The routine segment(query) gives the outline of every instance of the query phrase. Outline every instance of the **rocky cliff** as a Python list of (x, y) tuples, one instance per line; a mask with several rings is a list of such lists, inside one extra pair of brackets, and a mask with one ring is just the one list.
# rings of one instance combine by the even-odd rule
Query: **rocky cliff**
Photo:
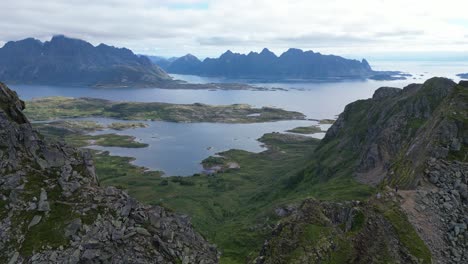
[(385, 87), (377, 90), (371, 99), (357, 101), (348, 105), (327, 133), (307, 166), (287, 182), (288, 188), (305, 188), (320, 181), (341, 180), (351, 177), (362, 183), (376, 187), (375, 195), (366, 201), (341, 203), (324, 202), (307, 200), (298, 205), (280, 209), (283, 217), (264, 246), (256, 263), (412, 263), (466, 263), (468, 259), (468, 152), (468, 82), (455, 83), (445, 78), (433, 78), (422, 84), (414, 84), (401, 89)]
[(204, 238), (194, 231), (188, 217), (176, 214), (161, 207), (141, 204), (121, 190), (112, 187), (102, 188), (98, 184), (92, 160), (89, 154), (59, 143), (44, 141), (41, 135), (36, 133), (22, 112), (24, 104), (13, 91), (0, 82), (0, 263), (218, 263), (218, 253), (216, 248), (206, 242)]
[(0, 50), (0, 80), (9, 83), (32, 84), (67, 85), (106, 86), (154, 86), (166, 82), (171, 79), (165, 72), (155, 65), (146, 56), (138, 56), (128, 49), (114, 47), (103, 44), (96, 46), (82, 40), (69, 38), (64, 36), (55, 36), (49, 41), (43, 42), (30, 38), (19, 41), (12, 41), (5, 44)]
[(304, 170), (305, 176), (319, 176), (324, 179), (334, 177), (344, 171), (348, 174), (352, 174), (361, 182), (375, 186), (382, 184), (398, 185), (402, 188), (415, 188), (420, 182), (424, 175), (425, 162), (431, 157), (440, 158), (458, 157), (466, 162), (464, 155), (468, 138), (466, 115), (466, 97), (467, 89), (464, 82), (458, 85), (450, 80), (442, 78), (433, 78), (422, 84), (412, 84), (403, 89), (384, 87), (377, 90), (371, 99), (357, 101), (348, 105), (332, 127), (328, 131), (315, 156), (309, 167)]

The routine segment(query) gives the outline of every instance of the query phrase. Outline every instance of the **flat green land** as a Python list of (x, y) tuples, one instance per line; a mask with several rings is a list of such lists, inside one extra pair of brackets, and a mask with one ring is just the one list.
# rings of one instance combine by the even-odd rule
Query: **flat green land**
[(301, 190), (290, 187), (290, 181), (310, 159), (319, 141), (306, 136), (272, 133), (263, 135), (260, 141), (269, 146), (268, 150), (257, 154), (239, 150), (232, 150), (222, 153), (223, 159), (214, 158), (205, 160), (211, 164), (233, 162), (239, 164), (241, 168), (212, 175), (195, 175), (191, 177), (159, 177), (157, 173), (145, 171), (128, 163), (131, 159), (109, 156), (105, 153), (95, 153), (97, 174), (102, 185), (112, 185), (127, 189), (131, 195), (146, 203), (162, 205), (173, 210), (190, 215), (194, 226), (211, 242), (216, 244), (223, 253), (221, 263), (243, 263), (256, 257), (263, 242), (271, 232), (278, 219), (273, 210), (279, 206), (296, 202), (308, 197), (326, 200), (359, 199), (365, 200), (372, 191), (370, 187), (358, 184), (352, 179), (335, 178), (328, 181), (319, 181)]
[(312, 134), (319, 133), (323, 132), (319, 126), (307, 126), (305, 127), (297, 127), (293, 129), (286, 131), (289, 132), (301, 134)]
[(319, 120), (319, 124), (332, 124), (337, 120), (329, 119), (321, 119), (323, 120)]
[(105, 127), (93, 121), (56, 121), (58, 122), (44, 123), (37, 123), (33, 124), (34, 128), (38, 130), (43, 136), (56, 140), (64, 141), (76, 147), (83, 147), (91, 145), (95, 145), (108, 147), (144, 148), (148, 146), (147, 144), (136, 142), (134, 137), (125, 135), (110, 134), (94, 135), (87, 135), (88, 132), (105, 129)]
[(25, 112), (28, 117), (33, 120), (49, 120), (65, 118), (90, 117), (106, 117), (127, 120), (158, 120), (176, 122), (209, 122), (232, 123), (250, 123), (300, 119), (305, 119), (304, 115), (298, 112), (293, 112), (271, 107), (253, 108), (248, 105), (243, 104), (239, 104), (220, 106), (214, 106), (197, 103), (191, 104), (145, 103), (123, 102), (115, 102), (99, 99), (85, 98), (47, 97), (26, 102), (27, 106)]
[(138, 122), (114, 122), (107, 126), (107, 128), (117, 130), (122, 130), (139, 128), (143, 128), (148, 127), (148, 125), (144, 123)]

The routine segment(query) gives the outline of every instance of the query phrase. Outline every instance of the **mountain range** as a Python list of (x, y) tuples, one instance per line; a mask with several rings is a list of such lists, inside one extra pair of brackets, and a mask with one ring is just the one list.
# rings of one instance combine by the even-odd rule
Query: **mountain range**
[(124, 48), (118, 48), (102, 44), (95, 46), (85, 41), (59, 35), (53, 37), (50, 41), (42, 42), (36, 39), (30, 38), (18, 41), (10, 41), (0, 48), (0, 80), (9, 83), (34, 84), (73, 85), (96, 86), (153, 86), (170, 81), (171, 77), (160, 68), (152, 63), (147, 57), (135, 55), (131, 50)]
[(260, 53), (252, 52), (246, 55), (244, 54), (234, 53), (229, 50), (223, 54), (218, 58), (207, 58), (202, 61), (190, 53), (173, 61), (159, 61), (160, 65), (169, 73), (208, 76), (216, 76), (232, 78), (261, 79), (268, 79), (272, 80), (285, 79), (317, 79), (364, 78), (389, 79), (400, 78), (391, 75), (398, 75), (398, 72), (380, 72), (374, 71), (365, 59), (360, 61), (345, 58), (333, 55), (324, 55), (310, 51), (305, 51), (291, 48), (279, 56), (265, 48)]

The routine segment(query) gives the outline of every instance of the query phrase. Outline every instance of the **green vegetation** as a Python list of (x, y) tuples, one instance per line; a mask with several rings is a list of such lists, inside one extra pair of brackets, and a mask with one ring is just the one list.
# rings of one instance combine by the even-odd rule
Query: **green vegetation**
[(144, 123), (138, 122), (114, 122), (107, 126), (108, 128), (116, 130), (123, 130), (128, 129), (141, 128), (148, 127), (148, 125)]
[[(34, 211), (13, 211), (12, 220), (14, 223), (15, 228), (21, 229), (25, 236), (23, 241), (16, 241), (19, 252), (23, 257), (30, 257), (34, 252), (42, 250), (47, 247), (54, 249), (69, 245), (69, 239), (64, 235), (64, 230), (69, 223), (74, 219), (81, 218), (84, 223), (92, 223), (100, 212), (99, 209), (92, 209), (83, 215), (77, 212), (77, 205), (81, 203), (73, 195), (66, 203), (62, 201), (61, 189), (56, 181), (52, 185), (50, 181), (44, 181), (44, 179), (56, 179), (56, 176), (46, 176), (42, 174), (28, 174), (24, 190), (20, 195), (26, 201), (31, 201), (34, 197), (38, 198), (43, 187), (47, 192), (47, 197), (50, 204), (50, 210), (46, 213)], [(41, 216), (40, 222), (32, 227), (28, 228), (29, 224), (35, 215)], [(56, 186), (51, 189), (48, 188), (51, 186)], [(73, 206), (76, 201), (77, 203)]]
[(276, 222), (278, 217), (272, 212), (277, 206), (297, 202), (306, 197), (328, 200), (357, 199), (366, 199), (373, 190), (369, 187), (359, 184), (350, 178), (318, 182), (299, 191), (287, 188), (283, 182), (299, 171), (302, 166), (311, 156), (320, 141), (309, 137), (294, 135), (273, 133), (264, 135), (260, 140), (269, 146), (269, 150), (257, 154), (239, 150), (232, 150), (222, 153), (223, 158), (215, 157), (206, 160), (212, 164), (230, 161), (239, 163), (242, 168), (212, 175), (195, 175), (191, 177), (172, 177), (164, 178), (154, 172), (147, 172), (128, 163), (129, 158), (113, 157), (103, 153), (96, 153), (95, 157), (98, 177), (102, 185), (120, 186), (127, 189), (131, 195), (142, 201), (152, 204), (162, 205), (191, 216), (194, 226), (212, 242), (217, 244), (223, 252), (222, 263), (244, 263), (246, 259), (251, 259), (258, 253), (263, 242)]
[(313, 134), (323, 132), (319, 126), (308, 126), (304, 127), (297, 127), (293, 129), (286, 131), (289, 132), (301, 134)]
[(142, 148), (149, 146), (143, 143), (137, 142), (134, 137), (126, 135), (109, 134), (95, 135), (88, 135), (84, 132), (97, 129), (102, 126), (93, 122), (87, 123), (86, 127), (82, 126), (83, 123), (74, 122), (65, 121), (67, 122), (39, 123), (34, 124), (34, 127), (44, 136), (56, 140), (60, 140), (76, 147), (83, 147), (91, 145), (96, 145), (110, 147)]
[(337, 120), (331, 119), (321, 119), (323, 120), (319, 120), (319, 124), (332, 124)]
[(175, 122), (211, 122), (234, 123), (247, 123), (264, 122), (281, 120), (304, 119), (305, 117), (303, 114), (270, 107), (256, 108), (252, 108), (248, 105), (238, 104), (223, 106), (213, 106), (197, 103), (189, 105), (185, 104), (154, 103), (116, 102), (101, 99), (85, 98), (47, 97), (27, 102), (26, 115), (33, 120), (50, 120), (64, 118), (89, 117), (95, 117), (99, 116), (127, 120), (161, 120)]
[(134, 159), (127, 157), (110, 156), (108, 152), (101, 152), (93, 151), (97, 175), (99, 175), (99, 181), (108, 185), (116, 186), (122, 188), (131, 190), (140, 188), (151, 187), (150, 185), (145, 186), (145, 184), (159, 184), (162, 179), (159, 177), (162, 175), (160, 172), (148, 171), (144, 168), (135, 166), (129, 163)]
[(56, 202), (51, 204), (51, 210), (49, 215), (42, 215), (41, 222), (35, 226), (31, 227), (26, 234), (25, 239), (22, 245), (20, 253), (24, 256), (30, 256), (35, 251), (37, 251), (45, 245), (49, 246), (53, 248), (57, 248), (61, 246), (65, 246), (69, 243), (69, 239), (65, 237), (63, 231), (67, 224), (77, 215), (73, 213), (70, 205), (61, 204)]
[(411, 224), (408, 220), (407, 216), (399, 209), (397, 205), (393, 204), (384, 204), (382, 203), (377, 206), (378, 209), (384, 216), (392, 225), (396, 232), (398, 236), (399, 240), (408, 251), (414, 256), (420, 260), (424, 263), (432, 263), (431, 258), (431, 252), (416, 232)]
[(211, 156), (202, 161), (202, 164), (204, 168), (210, 168), (216, 166), (226, 166), (228, 162), (229, 161), (225, 158), (223, 157), (219, 157)]

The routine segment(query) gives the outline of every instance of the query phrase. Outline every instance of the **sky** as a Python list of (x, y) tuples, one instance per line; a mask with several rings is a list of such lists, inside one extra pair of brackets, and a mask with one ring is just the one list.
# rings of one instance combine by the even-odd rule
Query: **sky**
[(0, 46), (9, 41), (33, 37), (45, 41), (58, 34), (86, 40), (94, 44), (105, 43), (113, 46), (130, 48), (136, 53), (169, 57), (180, 56), (190, 53), (200, 57), (216, 57), (228, 49), (239, 53), (257, 52), (266, 47), (278, 54), (292, 47), (329, 54), (347, 55), (352, 57), (365, 56), (397, 56), (401, 54), (456, 54), (468, 55), (468, 0), (267, 0), (39, 0), (0, 0), (2, 15), (0, 19)]

